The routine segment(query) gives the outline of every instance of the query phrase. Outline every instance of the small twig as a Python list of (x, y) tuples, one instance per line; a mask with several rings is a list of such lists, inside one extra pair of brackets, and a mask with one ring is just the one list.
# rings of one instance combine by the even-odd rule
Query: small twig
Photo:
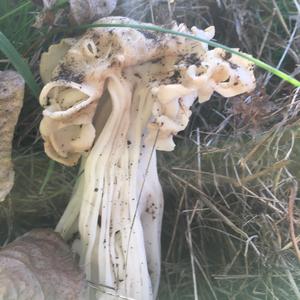
[[(288, 267), (286, 262), (285, 261), (282, 256), (280, 258), (282, 263), (285, 268), (284, 269), (287, 277), (290, 283), (290, 285), (295, 295), (297, 300), (300, 300), (300, 292), (298, 286), (298, 285), (295, 281), (295, 280)], [(284, 274), (279, 275), (281, 276)]]
[(240, 182), (236, 181), (234, 184), (235, 186), (239, 186), (243, 185), (248, 182), (256, 179), (263, 176), (268, 174), (271, 172), (273, 172), (278, 169), (284, 168), (289, 162), (288, 160), (282, 160), (273, 164), (273, 166), (267, 167), (265, 169), (254, 174), (246, 177), (240, 178)]
[[(276, 69), (280, 69), (283, 62), (294, 40), (296, 32), (297, 32), (298, 27), (300, 23), (299, 20), (298, 20), (295, 25), (293, 30), (292, 34), (289, 34), (290, 36), (289, 40), (285, 48), (284, 52), (281, 57), (276, 67)], [(264, 80), (264, 85), (268, 85), (267, 84), (273, 75), (274, 74), (268, 74), (265, 81)]]
[(254, 148), (247, 154), (245, 158), (242, 157), (238, 162), (239, 165), (241, 165), (241, 167), (244, 167), (245, 163), (250, 160), (252, 159), (253, 155), (255, 155), (260, 148), (260, 147), (265, 146), (265, 145), (268, 141), (271, 136), (272, 136), (273, 132), (271, 132), (269, 133), (257, 143), (256, 144)]
[(198, 126), (196, 130), (197, 153), (197, 165), (199, 173), (198, 172), (197, 180), (198, 186), (201, 190), (202, 185), (201, 170), (202, 163), (201, 162), (201, 145), (200, 134), (200, 130)]
[[(280, 249), (282, 250), (280, 251), (284, 251), (289, 249), (294, 246), (293, 245), (293, 244), (294, 243), (290, 242), (288, 243)], [(299, 243), (300, 241), (300, 236), (299, 234), (296, 238), (296, 242)]]
[(293, 1), (296, 8), (299, 14), (300, 14), (300, 3), (297, 2), (297, 0), (295, 0)]
[(54, 169), (55, 165), (55, 161), (51, 160), (49, 162), (49, 166), (43, 182), (41, 186), (39, 191), (39, 195), (42, 195), (46, 186), (48, 183), (50, 179), (50, 178), (53, 174)]
[[(201, 175), (204, 175), (218, 179), (218, 180), (222, 180), (229, 183), (233, 183), (232, 184), (236, 182), (235, 179), (229, 177), (225, 175), (217, 174), (213, 174), (215, 173), (209, 172), (201, 171)], [(177, 167), (172, 167), (172, 170), (179, 171), (194, 173), (198, 174), (200, 172), (196, 169), (192, 169)], [(202, 176), (201, 177), (202, 179)]]
[(88, 285), (92, 288), (93, 288), (104, 294), (106, 294), (115, 298), (117, 298), (127, 300), (134, 300), (136, 299), (125, 296), (110, 292), (102, 290), (101, 287), (104, 288), (112, 290), (116, 291), (115, 290), (115, 288), (102, 284), (96, 284), (90, 281), (88, 281)]
[(187, 214), (186, 213), (187, 231), (187, 240), (190, 253), (191, 266), (192, 270), (192, 274), (194, 293), (194, 299), (197, 300), (198, 300), (197, 277), (196, 278), (195, 264), (195, 258), (194, 253), (192, 236), (191, 231), (191, 227), (192, 217), (189, 218), (189, 215)]
[(194, 260), (203, 277), (209, 287), (210, 291), (212, 295), (215, 300), (218, 300), (217, 296), (214, 290), (214, 287), (213, 287), (209, 277), (210, 277), (205, 271), (198, 258), (197, 257), (196, 255), (194, 258)]
[(169, 17), (171, 21), (173, 19), (173, 15), (172, 4), (173, 6), (175, 1), (173, 0), (169, 0), (167, 1), (168, 3), (168, 7)]
[(280, 9), (277, 4), (275, 0), (272, 0), (274, 8), (281, 24), (282, 24), (282, 26), (287, 34), (288, 35), (290, 36), (290, 33), (287, 25), (284, 19), (284, 18), (281, 13)]
[(155, 23), (154, 14), (153, 9), (153, 5), (152, 0), (149, 0), (149, 2), (151, 17), (152, 23)]
[(171, 253), (176, 236), (179, 220), (184, 199), (184, 198), (186, 187), (185, 188), (184, 186), (183, 191), (178, 207), (178, 209), (175, 220), (173, 227), (174, 227), (173, 230), (171, 240), (169, 244), (169, 245), (165, 260), (167, 262)]
[(282, 215), (285, 213), (270, 202), (270, 201), (271, 200), (266, 197), (262, 197), (255, 193), (250, 189), (245, 186), (241, 186), (243, 189), (249, 193), (248, 197), (252, 197), (263, 203), (263, 204), (269, 206), (267, 207), (272, 209), (280, 215)]
[(298, 246), (297, 239), (295, 233), (294, 220), (294, 216), (293, 212), (295, 203), (296, 195), (297, 197), (298, 186), (297, 182), (294, 182), (294, 184), (290, 189), (290, 193), (288, 207), (288, 213), (289, 229), (292, 242), (299, 262), (300, 262), (300, 251)]
[(267, 39), (268, 39), (270, 32), (273, 22), (273, 19), (275, 15), (276, 11), (274, 8), (271, 18), (271, 19), (267, 27), (266, 32), (266, 33), (263, 40), (258, 53), (258, 59), (260, 59), (263, 51), (265, 47)]
[[(250, 237), (249, 237), (246, 242), (246, 245), (244, 253), (244, 257), (247, 257), (248, 254), (249, 244), (253, 239), (258, 238), (258, 235), (254, 235)], [(256, 247), (254, 248), (258, 256), (260, 256), (260, 253)]]
[(88, 285), (93, 288), (98, 289), (102, 288), (100, 287), (108, 289), (115, 291), (117, 290), (113, 287), (106, 285), (107, 284), (97, 283), (97, 284), (91, 281), (87, 280)]

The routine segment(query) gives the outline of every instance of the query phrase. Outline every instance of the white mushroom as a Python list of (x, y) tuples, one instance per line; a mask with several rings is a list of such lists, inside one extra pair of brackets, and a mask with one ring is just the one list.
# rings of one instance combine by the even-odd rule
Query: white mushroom
[[(41, 104), (45, 107), (41, 130), (47, 154), (54, 159), (67, 165), (75, 164), (82, 155), (80, 175), (69, 204), (57, 227), (57, 231), (68, 241), (78, 230), (80, 234), (80, 249), (75, 245), (81, 256), (81, 263), (89, 280), (102, 287), (102, 291), (90, 290), (90, 296), (96, 295), (98, 299), (110, 299), (106, 293), (111, 293), (143, 300), (154, 299), (158, 291), (160, 272), (160, 237), (163, 208), (163, 197), (156, 166), (156, 150), (172, 151), (174, 147), (173, 136), (186, 127), (191, 114), (190, 107), (197, 98), (202, 102), (208, 100), (214, 91), (227, 97), (250, 91), (255, 87), (252, 65), (236, 56), (229, 57), (222, 49), (208, 50), (207, 45), (180, 37), (160, 33), (124, 28), (95, 28), (84, 34), (67, 52), (52, 73), (52, 79), (44, 88), (40, 97)], [(131, 19), (111, 17), (97, 21), (105, 23), (135, 23)], [(211, 27), (206, 32), (193, 28), (193, 34), (212, 38), (214, 31)], [(183, 24), (174, 30), (189, 32)]]

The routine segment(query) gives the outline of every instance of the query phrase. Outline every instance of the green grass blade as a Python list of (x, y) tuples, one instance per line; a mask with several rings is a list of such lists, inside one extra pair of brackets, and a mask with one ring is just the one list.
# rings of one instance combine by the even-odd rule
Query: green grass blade
[(39, 195), (43, 194), (44, 190), (50, 179), (54, 171), (55, 165), (55, 161), (51, 160), (50, 159), (49, 164), (46, 175), (42, 184), (39, 191)]
[(97, 27), (108, 27), (131, 28), (141, 30), (146, 30), (160, 32), (184, 37), (190, 39), (205, 43), (213, 47), (217, 47), (222, 49), (228, 52), (239, 56), (250, 61), (259, 67), (269, 72), (291, 84), (296, 87), (300, 87), (300, 81), (268, 64), (260, 60), (255, 58), (248, 54), (240, 52), (217, 42), (198, 37), (193, 35), (164, 28), (159, 26), (153, 25), (126, 24), (117, 23), (109, 24), (104, 23), (102, 24), (87, 24), (76, 27), (80, 29), (85, 29)]
[(2, 32), (0, 30), (0, 49), (19, 73), (21, 74), (35, 97), (38, 97), (40, 89), (34, 78), (34, 77), (28, 65), (15, 48)]
[(24, 3), (14, 9), (10, 11), (4, 15), (0, 17), (0, 22), (1, 22), (7, 18), (10, 17), (23, 9), (28, 6), (31, 5), (31, 1), (28, 1)]

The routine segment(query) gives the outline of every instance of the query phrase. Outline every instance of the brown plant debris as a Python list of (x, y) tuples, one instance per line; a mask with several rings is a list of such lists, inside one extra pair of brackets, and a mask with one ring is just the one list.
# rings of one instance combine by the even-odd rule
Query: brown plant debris
[(6, 300), (11, 299), (26, 300), (24, 299), (38, 300), (42, 299), (49, 300), (65, 300), (70, 299), (74, 300), (83, 299), (86, 288), (86, 282), (83, 274), (79, 269), (72, 258), (72, 254), (68, 246), (59, 235), (48, 229), (37, 229), (29, 232), (19, 238), (4, 248), (0, 252), (0, 299)]
[(0, 71), (0, 202), (4, 200), (6, 196), (10, 191), (13, 185), (14, 177), (13, 165), (11, 160), (12, 142), (14, 131), (23, 102), (24, 92), (24, 80), (19, 74), (13, 71)]
[(300, 262), (300, 251), (299, 249), (298, 244), (295, 233), (294, 214), (293, 212), (295, 203), (295, 201), (297, 194), (297, 192), (298, 188), (296, 183), (295, 186), (290, 189), (289, 203), (288, 208), (288, 212), (289, 228), (291, 239), (298, 259)]
[(69, 0), (70, 4), (71, 14), (75, 21), (79, 24), (86, 23), (97, 20), (98, 19), (102, 17), (109, 16), (115, 8), (117, 3), (117, 0)]

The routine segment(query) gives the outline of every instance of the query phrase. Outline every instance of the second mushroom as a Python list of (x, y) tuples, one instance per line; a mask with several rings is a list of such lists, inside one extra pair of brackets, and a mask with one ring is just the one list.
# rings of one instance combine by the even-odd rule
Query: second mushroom
[[(73, 244), (79, 255), (88, 280), (98, 287), (89, 291), (90, 299), (111, 299), (111, 294), (145, 300), (156, 298), (160, 276), (160, 238), (163, 209), (163, 197), (156, 166), (156, 150), (172, 151), (174, 147), (173, 136), (186, 128), (191, 113), (190, 107), (197, 98), (199, 102), (208, 101), (214, 91), (226, 97), (230, 97), (252, 90), (255, 86), (252, 64), (234, 55), (230, 56), (221, 49), (209, 50), (206, 44), (171, 35), (128, 28), (93, 28), (77, 39), (66, 39), (51, 47), (41, 58), (41, 76), (46, 83), (40, 95), (40, 102), (44, 109), (40, 130), (45, 143), (45, 150), (49, 157), (68, 166), (76, 165), (81, 157), (80, 173), (71, 199), (56, 229), (68, 241), (79, 233)], [(214, 28), (210, 27), (203, 31), (193, 27), (190, 32), (184, 25), (178, 25), (174, 30), (193, 34), (208, 39), (214, 37)], [(99, 23), (137, 23), (130, 19), (118, 17), (108, 17), (97, 22)]]

